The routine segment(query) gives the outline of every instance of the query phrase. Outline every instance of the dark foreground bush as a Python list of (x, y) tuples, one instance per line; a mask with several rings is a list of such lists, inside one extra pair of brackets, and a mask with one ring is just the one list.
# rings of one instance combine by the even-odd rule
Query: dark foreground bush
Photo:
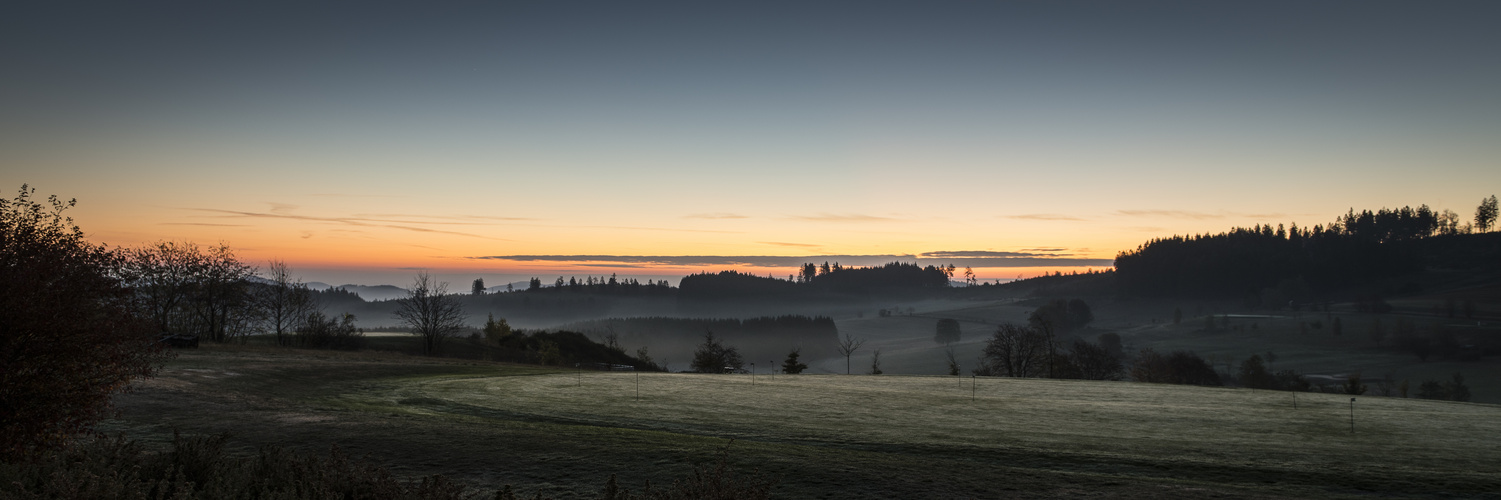
[[(226, 435), (189, 437), (175, 436), (171, 451), (147, 452), (134, 442), (120, 438), (98, 438), (21, 462), (0, 463), (0, 499), (277, 499), (514, 499), (543, 497), (520, 495), (509, 486), (490, 494), (451, 481), (439, 474), (412, 481), (397, 479), (383, 468), (351, 460), (335, 445), (326, 457), (302, 454), (274, 447), (263, 448), (254, 456), (233, 456), (225, 453)], [(647, 481), (639, 494), (620, 488), (611, 474), (600, 498), (616, 500), (766, 499), (775, 482), (755, 473), (739, 476), (727, 466), (728, 451), (722, 451), (717, 464), (696, 467), (692, 476), (678, 480), (666, 489), (656, 489)]]

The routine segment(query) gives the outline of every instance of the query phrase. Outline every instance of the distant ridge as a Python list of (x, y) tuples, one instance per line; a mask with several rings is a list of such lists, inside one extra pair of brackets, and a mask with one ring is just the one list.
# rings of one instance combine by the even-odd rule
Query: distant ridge
[[(389, 285), (367, 286), (363, 285), (345, 284), (337, 287), (356, 294), (366, 301), (378, 301), (399, 299), (407, 297), (407, 289)], [(313, 288), (313, 283), (309, 283), (309, 288)]]

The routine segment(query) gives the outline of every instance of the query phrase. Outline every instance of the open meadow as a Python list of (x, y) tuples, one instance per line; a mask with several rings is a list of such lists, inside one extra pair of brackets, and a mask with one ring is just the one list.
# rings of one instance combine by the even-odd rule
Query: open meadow
[(1206, 497), (1487, 496), (1501, 490), (1501, 406), (1361, 396), (1355, 403), (1352, 434), (1349, 396), (1279, 392), (1124, 383), (924, 376), (712, 375), (575, 371), (557, 368), (431, 359), (373, 352), (337, 353), (252, 347), (211, 346), (182, 352), (160, 376), (117, 399), (122, 412), (103, 429), (162, 445), (175, 429), (187, 433), (229, 432), (241, 450), (269, 444), (323, 453), (332, 444), (410, 477), (439, 473), (489, 491), (506, 484), (565, 498), (594, 496), (613, 472), (626, 487), (671, 482), (728, 447), (729, 462), (744, 474), (753, 471), (780, 479), (776, 494), (783, 498)]

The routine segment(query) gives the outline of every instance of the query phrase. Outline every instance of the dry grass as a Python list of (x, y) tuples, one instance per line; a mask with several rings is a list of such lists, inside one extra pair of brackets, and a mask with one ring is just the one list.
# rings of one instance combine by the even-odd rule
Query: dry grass
[(563, 497), (587, 498), (614, 472), (628, 488), (683, 476), (734, 437), (732, 463), (783, 478), (777, 495), (792, 498), (1138, 497), (1229, 498), (1450, 495), (1478, 497), (1501, 489), (1501, 406), (1360, 397), (1356, 407), (1357, 433), (1349, 433), (1348, 397), (1300, 393), (1298, 409), (1292, 409), (1292, 393), (1115, 383), (996, 379), (979, 379), (972, 402), (970, 381), (946, 377), (802, 376), (729, 376), (640, 373), (640, 400), (636, 399), (637, 374), (562, 371), (530, 366), (453, 362), (384, 354), (315, 353), (275, 349), (212, 348), (180, 356), (160, 379), (121, 399), (122, 417), (107, 428), (148, 441), (165, 439), (174, 427), (190, 432), (233, 432), (244, 447), (272, 444), (319, 451), (332, 442), (410, 477), (441, 473), (482, 489), (508, 484)]

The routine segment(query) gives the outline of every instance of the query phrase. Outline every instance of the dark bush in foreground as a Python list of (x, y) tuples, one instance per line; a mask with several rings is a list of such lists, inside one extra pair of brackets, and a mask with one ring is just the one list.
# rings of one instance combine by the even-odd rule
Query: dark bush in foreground
[(152, 375), (166, 354), (156, 340), (158, 332), (136, 312), (134, 293), (119, 278), (123, 264), (120, 254), (84, 240), (82, 231), (63, 213), (75, 204), (50, 197), (45, 204), (31, 199), (35, 191), (25, 186), (13, 200), (0, 198), (0, 460), (16, 459), (62, 444), (68, 436), (84, 431), (108, 414), (111, 396), (126, 389), (131, 380)]
[[(383, 468), (351, 460), (335, 445), (326, 457), (301, 454), (278, 448), (264, 448), (252, 456), (233, 456), (225, 453), (226, 435), (187, 437), (175, 436), (171, 451), (147, 452), (134, 442), (119, 438), (98, 438), (16, 462), (0, 463), (0, 499), (106, 498), (115, 499), (432, 499), (436, 500), (493, 498), (500, 499), (545, 498), (538, 496), (520, 495), (508, 485), (493, 494), (457, 484), (438, 474), (411, 481), (396, 478)], [(776, 482), (756, 473), (738, 474), (728, 466), (728, 446), (713, 465), (698, 465), (691, 476), (674, 481), (669, 487), (659, 489), (646, 482), (637, 494), (618, 486), (614, 475), (609, 476), (599, 498), (614, 500), (766, 499)]]
[(469, 491), (441, 476), (429, 476), (415, 482), (398, 480), (383, 469), (351, 461), (335, 446), (327, 458), (300, 455), (277, 448), (265, 448), (253, 457), (231, 457), (224, 452), (226, 435), (195, 437), (175, 437), (171, 451), (156, 453), (143, 451), (136, 443), (122, 439), (97, 439), (26, 462), (0, 465), (0, 498), (223, 499), (297, 498), (314, 499), (386, 498), (395, 499), (456, 499), (472, 497)]

